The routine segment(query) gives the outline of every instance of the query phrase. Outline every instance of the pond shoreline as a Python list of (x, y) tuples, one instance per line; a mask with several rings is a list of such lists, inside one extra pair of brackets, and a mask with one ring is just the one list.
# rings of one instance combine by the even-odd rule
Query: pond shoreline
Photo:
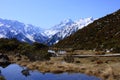
[(120, 78), (120, 68), (119, 70), (120, 64), (120, 57), (97, 57), (83, 58), (79, 58), (80, 62), (78, 61), (72, 63), (68, 63), (64, 61), (63, 60), (62, 58), (52, 57), (51, 60), (47, 61), (31, 61), (25, 56), (20, 57), (22, 58), (17, 57), (14, 55), (9, 55), (10, 61), (13, 63), (15, 63), (19, 65), (24, 66), (31, 70), (38, 70), (43, 73), (62, 73), (66, 72), (71, 73), (81, 73), (92, 76), (95, 76), (103, 80), (119, 80)]
[(15, 62), (18, 64), (22, 66), (25, 66), (30, 69), (35, 70), (37, 69), (38, 70), (41, 72), (46, 73), (46, 72), (57, 73), (61, 73), (65, 72), (72, 73), (81, 73), (93, 76), (95, 76), (103, 80), (119, 80), (120, 78), (120, 74), (119, 70), (120, 72), (119, 66), (120, 68), (120, 63), (118, 62), (114, 62), (114, 61), (111, 63), (100, 62), (94, 63), (70, 63), (58, 61), (54, 61), (50, 60), (52, 61), (37, 61), (33, 62), (25, 61), (21, 61)]
[(2, 68), (1, 66), (2, 73), (1, 73), (4, 77), (6, 79), (3, 79), (3, 76), (2, 79), (0, 77), (0, 80), (12, 80), (16, 79), (14, 80), (74, 80), (72, 79), (77, 80), (81, 80), (79, 79), (84, 80), (89, 80), (87, 79), (92, 80), (100, 80), (100, 79), (94, 76), (90, 76), (85, 74), (77, 73), (68, 73), (66, 72), (58, 74), (54, 73), (50, 73), (50, 72), (43, 73), (37, 70), (31, 70), (25, 67), (21, 66), (17, 64), (11, 64), (5, 68)]

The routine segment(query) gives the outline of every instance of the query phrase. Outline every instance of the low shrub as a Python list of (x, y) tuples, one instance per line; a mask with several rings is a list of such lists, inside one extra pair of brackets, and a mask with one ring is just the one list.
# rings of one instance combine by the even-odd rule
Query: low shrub
[(73, 63), (74, 61), (74, 57), (70, 54), (68, 54), (64, 56), (64, 61), (68, 62), (69, 63)]

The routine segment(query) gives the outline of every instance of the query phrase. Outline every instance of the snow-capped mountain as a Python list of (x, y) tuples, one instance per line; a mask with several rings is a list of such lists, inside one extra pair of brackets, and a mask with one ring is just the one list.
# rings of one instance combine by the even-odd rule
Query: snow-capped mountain
[(64, 20), (58, 24), (49, 29), (45, 30), (44, 32), (46, 35), (47, 36), (50, 38), (54, 35), (59, 32), (61, 32), (61, 30), (62, 30), (67, 26), (69, 26), (74, 23), (71, 19), (68, 19)]
[(0, 38), (16, 38), (21, 41), (32, 43), (33, 42), (41, 42), (42, 43), (47, 40), (47, 36), (46, 38), (42, 33), (42, 29), (39, 28), (32, 25), (26, 25), (23, 23), (17, 21), (11, 20), (0, 19)]
[(19, 40), (20, 41), (22, 41), (30, 43), (34, 42), (45, 43), (49, 45), (50, 45), (54, 44), (67, 37), (74, 33), (78, 30), (84, 27), (85, 26), (86, 26), (90, 23), (94, 21), (93, 18), (90, 17), (90, 18), (81, 19), (77, 21), (73, 21), (70, 19), (64, 20), (61, 22), (59, 23), (61, 24), (56, 25), (53, 27), (49, 29), (45, 30), (44, 30), (39, 27), (38, 27), (28, 24), (27, 25), (23, 23), (13, 20), (10, 20), (0, 19), (0, 38), (15, 38)]
[(85, 26), (86, 26), (94, 21), (94, 20), (91, 16), (90, 18), (80, 19), (76, 21), (73, 21), (70, 19), (65, 20), (60, 23), (61, 24), (56, 25), (50, 29), (45, 31), (46, 34), (47, 32), (47, 36), (49, 37), (47, 44), (50, 45), (57, 43), (58, 41), (63, 39), (69, 36), (77, 31)]

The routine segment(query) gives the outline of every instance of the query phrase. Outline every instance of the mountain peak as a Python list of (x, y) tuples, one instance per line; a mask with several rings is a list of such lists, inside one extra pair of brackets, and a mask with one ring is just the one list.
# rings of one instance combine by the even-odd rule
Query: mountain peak
[(91, 17), (89, 18), (81, 19), (77, 21), (75, 21), (75, 22), (70, 19), (66, 19), (64, 20), (59, 24), (54, 26), (52, 30), (51, 28), (51, 32), (50, 30), (49, 33), (54, 32), (57, 32), (55, 33), (54, 34), (54, 36), (53, 34), (49, 40), (48, 39), (48, 44), (51, 45), (57, 43), (58, 41), (63, 39), (69, 36), (74, 33), (78, 30), (91, 23), (92, 21), (93, 23), (93, 18)]
[(64, 23), (65, 24), (74, 22), (71, 20), (73, 19), (67, 18), (69, 19), (63, 19), (65, 20), (61, 21), (62, 25)]

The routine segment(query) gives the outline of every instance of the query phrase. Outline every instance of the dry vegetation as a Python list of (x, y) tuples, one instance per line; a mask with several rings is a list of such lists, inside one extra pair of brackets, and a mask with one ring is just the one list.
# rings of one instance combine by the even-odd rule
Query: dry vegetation
[[(71, 63), (65, 62), (64, 57), (50, 57), (52, 58), (48, 61), (38, 61), (30, 62), (29, 59), (28, 59), (24, 56), (22, 56), (22, 59), (20, 61), (16, 58), (14, 58), (14, 60), (16, 63), (22, 65), (20, 66), (25, 66), (32, 70), (36, 69), (44, 73), (47, 72), (59, 73), (66, 72), (75, 73), (73, 72), (88, 74), (88, 75), (92, 75), (93, 77), (93, 75), (102, 79), (103, 80), (119, 80), (120, 78), (120, 57), (94, 57), (78, 58), (74, 58), (74, 61)], [(82, 51), (81, 55), (82, 54), (86, 54), (87, 56), (87, 53), (85, 52), (91, 53), (92, 51)]]
[(120, 58), (118, 62), (115, 58), (114, 60), (114, 58), (109, 61), (105, 59), (103, 61), (99, 60), (97, 60), (93, 62), (93, 59), (91, 58), (87, 58), (89, 59), (84, 60), (86, 59), (77, 59), (80, 60), (80, 63), (69, 63), (58, 61), (52, 61), (38, 62), (40, 61), (32, 62), (18, 62), (19, 65), (20, 63), (20, 65), (28, 67), (30, 69), (36, 69), (42, 72), (51, 72), (55, 73), (70, 72), (76, 72), (85, 73), (85, 74), (97, 76), (98, 77), (103, 79), (101, 80), (119, 80), (120, 78), (120, 62), (119, 64)]

